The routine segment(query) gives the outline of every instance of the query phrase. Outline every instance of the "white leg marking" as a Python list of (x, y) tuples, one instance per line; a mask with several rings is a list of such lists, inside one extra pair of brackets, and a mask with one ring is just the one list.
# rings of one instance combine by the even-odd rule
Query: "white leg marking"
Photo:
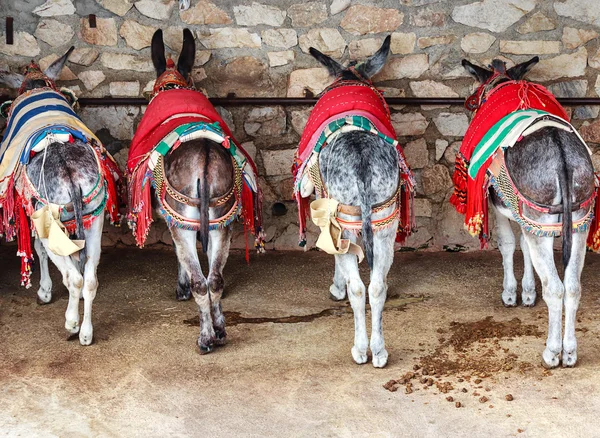
[[(387, 293), (387, 275), (393, 262), (395, 234), (388, 230), (384, 230), (374, 234), (373, 241), (373, 268), (371, 272), (371, 280), (368, 290), (372, 321), (372, 328), (370, 344), (373, 366), (379, 368), (385, 367), (388, 359), (388, 354), (385, 345), (382, 326), (382, 316)], [(389, 230), (396, 230), (398, 225), (392, 225)]]
[(522, 305), (526, 307), (531, 307), (535, 305), (536, 297), (535, 280), (529, 247), (523, 233), (521, 233), (520, 244), (524, 259), (524, 274), (522, 280)]
[(81, 345), (90, 345), (93, 340), (92, 309), (92, 305), (98, 288), (97, 272), (97, 267), (100, 259), (103, 222), (102, 218), (98, 218), (93, 223), (89, 229), (85, 231), (87, 260), (85, 264), (84, 271), (83, 300), (84, 298), (84, 314), (79, 337)]
[(209, 273), (207, 281), (210, 297), (210, 301), (212, 316), (212, 322), (215, 334), (215, 343), (222, 346), (226, 341), (225, 317), (222, 312), (221, 299), (224, 287), (223, 270), (228, 258), (232, 232), (232, 227), (230, 226), (224, 229), (209, 231), (208, 259), (209, 257)]
[(504, 276), (502, 298), (504, 305), (508, 307), (516, 306), (517, 302), (517, 282), (514, 274), (513, 257), (515, 249), (515, 237), (510, 225), (510, 221), (496, 208), (496, 219), (498, 242), (499, 249), (502, 255), (503, 260)]
[(537, 237), (523, 230), (530, 251), (531, 259), (534, 267), (542, 283), (542, 290), (543, 298), (548, 307), (548, 336), (545, 349), (543, 353), (543, 364), (549, 368), (555, 368), (559, 363), (559, 358), (562, 348), (562, 312), (564, 293), (564, 287), (558, 275), (554, 261), (553, 246), (553, 237)]
[[(176, 252), (178, 260), (190, 280), (190, 285), (192, 294), (199, 308), (200, 326), (200, 335), (198, 339), (198, 344), (202, 353), (209, 353), (213, 348), (215, 336), (211, 315), (210, 296), (206, 279), (201, 270), (196, 245), (196, 240), (197, 232), (173, 227), (171, 231), (173, 239), (176, 244)], [(210, 244), (210, 234), (209, 236), (209, 246)]]
[(570, 260), (565, 271), (564, 286), (565, 284), (565, 297), (564, 301), (565, 313), (565, 330), (563, 344), (562, 366), (571, 367), (575, 365), (577, 360), (577, 341), (575, 335), (575, 331), (576, 315), (579, 304), (581, 293), (581, 288), (580, 279), (585, 260), (586, 245), (587, 233), (574, 233), (573, 238)]
[(339, 266), (339, 256), (335, 254), (335, 270), (333, 282), (330, 289), (331, 298), (336, 301), (340, 301), (346, 299), (346, 281)]
[(40, 303), (48, 304), (52, 298), (52, 281), (49, 274), (48, 255), (40, 239), (36, 238), (34, 244), (38, 257), (40, 269), (40, 287), (37, 293)]
[(346, 278), (348, 295), (354, 315), (355, 330), (354, 345), (351, 350), (353, 358), (357, 364), (364, 364), (367, 360), (368, 336), (367, 336), (365, 311), (366, 301), (366, 289), (359, 275), (358, 260), (355, 255), (345, 254), (338, 256), (339, 264), (342, 275)]
[(60, 271), (63, 279), (63, 283), (69, 292), (69, 300), (65, 316), (65, 328), (69, 333), (74, 334), (79, 333), (79, 302), (81, 295), (81, 291), (83, 284), (83, 277), (70, 257), (58, 256), (48, 249), (47, 244), (47, 239), (41, 239), (42, 242), (50, 259)]

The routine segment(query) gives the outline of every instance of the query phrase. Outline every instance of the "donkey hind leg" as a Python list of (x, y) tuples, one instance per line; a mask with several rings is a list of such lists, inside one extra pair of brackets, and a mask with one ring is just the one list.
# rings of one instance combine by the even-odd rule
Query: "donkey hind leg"
[[(178, 261), (178, 282), (176, 290), (176, 299), (179, 301), (186, 301), (192, 298), (190, 279), (188, 273), (183, 265)], [(175, 247), (177, 245), (174, 243)]]
[(95, 298), (98, 286), (97, 269), (100, 260), (101, 248), (101, 242), (104, 218), (99, 216), (85, 232), (86, 251), (87, 259), (84, 266), (83, 285), (84, 314), (80, 332), (79, 333), (80, 345), (90, 345), (93, 340), (92, 309), (92, 305)]
[(232, 225), (221, 229), (209, 231), (208, 257), (209, 261), (208, 290), (209, 289), (213, 328), (215, 333), (215, 345), (224, 345), (226, 342), (225, 318), (222, 312), (221, 299), (224, 287), (223, 270), (228, 258), (232, 232)]
[(40, 269), (40, 287), (37, 293), (39, 304), (49, 304), (52, 298), (52, 281), (49, 273), (48, 258), (48, 254), (40, 239), (36, 238), (34, 244), (38, 257)]
[[(358, 260), (357, 256), (350, 254), (344, 254), (340, 255), (336, 255), (336, 267), (340, 267), (340, 273), (346, 281), (346, 286), (350, 303), (353, 310), (355, 327), (354, 345), (351, 351), (354, 361), (358, 364), (363, 364), (367, 362), (367, 357), (368, 339), (366, 327), (365, 304), (366, 306), (366, 291), (365, 286), (360, 277), (358, 266)], [(344, 238), (349, 237), (352, 241), (356, 242), (356, 236), (343, 232), (349, 236), (344, 235)]]
[(522, 280), (522, 305), (526, 307), (534, 307), (536, 300), (535, 279), (529, 246), (525, 237), (525, 233), (521, 233), (520, 242), (520, 246), (523, 254), (524, 262), (524, 274)]
[(575, 335), (575, 330), (576, 314), (579, 304), (581, 293), (580, 277), (584, 265), (586, 248), (587, 233), (573, 233), (573, 239), (570, 259), (565, 271), (564, 283), (565, 289), (565, 297), (564, 301), (565, 313), (565, 330), (563, 343), (562, 364), (565, 367), (571, 367), (575, 365), (577, 360), (577, 341)]
[(81, 292), (83, 284), (83, 278), (78, 268), (70, 257), (59, 256), (55, 254), (47, 248), (47, 239), (40, 239), (48, 256), (62, 274), (63, 283), (69, 292), (69, 299), (65, 316), (65, 327), (68, 332), (72, 334), (78, 334), (80, 329), (79, 324), (79, 301), (81, 296)]
[(546, 343), (546, 347), (543, 353), (543, 365), (548, 368), (555, 368), (559, 363), (559, 358), (562, 348), (562, 341), (561, 337), (562, 327), (562, 312), (564, 293), (564, 287), (559, 276), (554, 262), (553, 245), (553, 237), (537, 237), (523, 230), (529, 248), (533, 265), (542, 283), (542, 294), (548, 308), (548, 335)]
[(397, 224), (393, 224), (390, 228), (374, 234), (373, 241), (373, 265), (370, 282), (368, 290), (369, 294), (369, 301), (371, 310), (372, 326), (370, 345), (372, 356), (373, 367), (382, 368), (387, 364), (388, 354), (385, 348), (382, 326), (382, 315), (387, 293), (387, 276), (390, 268), (393, 262), (394, 253), (395, 231), (397, 228)]
[(510, 225), (509, 219), (502, 214), (500, 210), (496, 209), (496, 223), (499, 249), (502, 255), (504, 272), (502, 299), (503, 304), (507, 307), (513, 307), (517, 305), (517, 282), (514, 273), (513, 257), (515, 249), (515, 237)]
[(199, 308), (200, 334), (197, 343), (200, 349), (201, 354), (209, 353), (213, 349), (214, 345), (215, 334), (212, 321), (210, 305), (210, 297), (206, 279), (203, 275), (199, 261), (196, 244), (196, 231), (181, 229), (173, 226), (170, 231), (175, 245), (178, 261), (185, 271), (190, 280), (191, 290), (193, 296)]
[(330, 298), (335, 301), (340, 301), (346, 299), (346, 281), (343, 275), (339, 266), (338, 258), (336, 255), (335, 260), (335, 270), (333, 282), (330, 288)]

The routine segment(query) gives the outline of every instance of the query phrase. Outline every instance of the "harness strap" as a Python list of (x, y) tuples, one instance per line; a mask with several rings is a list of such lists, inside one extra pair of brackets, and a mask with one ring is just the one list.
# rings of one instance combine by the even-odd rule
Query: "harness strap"
[[(168, 182), (164, 170), (164, 156), (159, 156), (155, 167), (153, 171), (154, 186), (157, 192), (160, 206), (164, 211), (165, 217), (169, 226), (176, 223), (182, 228), (199, 231), (201, 224), (199, 220), (186, 218), (177, 212), (168, 202), (166, 197), (167, 195), (172, 199), (183, 204), (193, 206), (200, 206), (186, 203), (184, 198), (195, 200), (199, 198), (190, 198), (179, 193), (173, 188), (174, 193), (170, 193), (167, 188)], [(233, 204), (226, 214), (218, 218), (209, 220), (209, 226), (213, 229), (220, 228), (226, 226), (239, 216), (242, 204), (242, 171), (232, 155), (231, 157), (234, 169), (234, 185), (230, 191), (224, 195), (217, 198), (213, 198), (208, 206), (212, 208), (224, 205), (233, 198)]]
[[(199, 198), (189, 197), (176, 190), (170, 183), (166, 177), (164, 166), (164, 160), (160, 160), (161, 170), (165, 176), (164, 181), (166, 192), (169, 196), (176, 201), (189, 206), (199, 208), (201, 205), (201, 199)], [(209, 207), (214, 208), (225, 204), (234, 195), (235, 189), (235, 180), (234, 183), (228, 191), (224, 195), (210, 199)], [(233, 157), (231, 161), (235, 161)]]
[[(398, 187), (395, 193), (391, 197), (386, 200), (376, 204), (372, 205), (372, 213), (376, 213), (385, 209), (391, 206), (395, 202), (399, 201), (399, 196), (402, 185), (402, 181), (403, 180), (399, 179)], [(338, 212), (352, 216), (362, 216), (362, 211), (360, 206), (355, 206), (339, 203), (337, 209)]]

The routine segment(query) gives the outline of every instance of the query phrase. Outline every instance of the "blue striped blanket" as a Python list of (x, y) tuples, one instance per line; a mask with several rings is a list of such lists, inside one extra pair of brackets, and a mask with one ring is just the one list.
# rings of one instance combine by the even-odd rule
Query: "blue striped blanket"
[(97, 139), (74, 112), (69, 103), (63, 95), (53, 90), (45, 88), (30, 91), (23, 94), (14, 101), (11, 108), (4, 137), (0, 145), (0, 199), (5, 196), (11, 178), (18, 166), (27, 164), (32, 152), (40, 152), (49, 144), (55, 142), (64, 143), (76, 138), (86, 142), (90, 139)]

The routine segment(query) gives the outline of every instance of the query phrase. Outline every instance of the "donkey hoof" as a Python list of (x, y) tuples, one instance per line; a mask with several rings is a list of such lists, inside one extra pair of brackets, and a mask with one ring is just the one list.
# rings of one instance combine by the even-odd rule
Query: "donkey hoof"
[(330, 293), (330, 299), (334, 301), (341, 301), (345, 299), (346, 297), (346, 293), (345, 289), (342, 290), (338, 288), (335, 284), (332, 284), (329, 289)]
[(503, 292), (502, 297), (502, 301), (504, 306), (507, 307), (513, 307), (517, 306), (517, 298), (516, 293), (512, 294), (504, 294)]
[(84, 346), (88, 346), (92, 344), (93, 342), (93, 335), (92, 333), (84, 335), (81, 332), (79, 335), (79, 340), (81, 345)]
[(536, 303), (536, 295), (534, 291), (532, 294), (528, 293), (528, 294), (523, 293), (522, 296), (522, 306), (525, 307), (534, 307)]
[(576, 365), (577, 359), (577, 352), (575, 351), (570, 352), (564, 351), (563, 350), (562, 359), (562, 366), (568, 368), (573, 367)]
[(555, 368), (559, 365), (560, 361), (560, 353), (553, 353), (549, 350), (545, 348), (542, 358), (542, 366), (547, 369), (551, 369)]
[(215, 329), (215, 337), (214, 344), (217, 346), (222, 346), (226, 344), (227, 342), (227, 334), (225, 330), (226, 329), (219, 330)]
[(200, 355), (204, 355), (210, 353), (214, 348), (212, 344), (210, 345), (204, 345), (198, 344), (198, 350)]
[(37, 298), (36, 300), (38, 305), (45, 305), (50, 303), (52, 299), (52, 296), (51, 292), (42, 292), (40, 289), (37, 294)]
[(366, 352), (365, 353), (361, 353), (356, 346), (354, 346), (351, 351), (353, 359), (358, 365), (366, 363), (368, 359)]
[(76, 321), (66, 321), (65, 324), (65, 329), (71, 334), (78, 334), (80, 330), (80, 327), (78, 322)]
[(388, 354), (387, 352), (384, 348), (382, 351), (377, 354), (373, 354), (372, 363), (375, 368), (382, 368), (386, 366), (388, 361)]
[(183, 289), (177, 288), (176, 291), (176, 299), (179, 301), (185, 301), (190, 300), (192, 295), (191, 293), (191, 289)]

